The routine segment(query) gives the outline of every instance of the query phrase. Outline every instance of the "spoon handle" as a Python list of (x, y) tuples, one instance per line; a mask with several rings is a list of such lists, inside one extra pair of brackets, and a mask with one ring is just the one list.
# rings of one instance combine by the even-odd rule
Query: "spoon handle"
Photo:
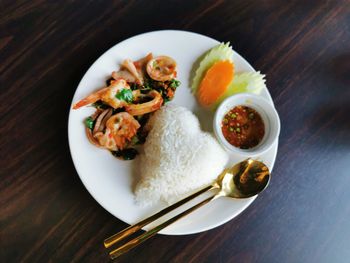
[(189, 214), (195, 210), (208, 203), (219, 196), (221, 195), (214, 195), (210, 197), (197, 204), (174, 217), (170, 219), (139, 236), (135, 238), (123, 245), (114, 250), (109, 253), (111, 259), (114, 259), (127, 252), (131, 249), (134, 248), (148, 239), (152, 237), (160, 231), (171, 224), (175, 222), (181, 218)]
[[(116, 234), (115, 234), (108, 238), (104, 240), (104, 246), (107, 248), (118, 242), (139, 230), (146, 225), (147, 225), (168, 213), (173, 210), (186, 203), (205, 192), (215, 188), (218, 188), (210, 185), (187, 197), (168, 207), (145, 219), (131, 226), (130, 226)], [(156, 234), (159, 230), (155, 232)]]

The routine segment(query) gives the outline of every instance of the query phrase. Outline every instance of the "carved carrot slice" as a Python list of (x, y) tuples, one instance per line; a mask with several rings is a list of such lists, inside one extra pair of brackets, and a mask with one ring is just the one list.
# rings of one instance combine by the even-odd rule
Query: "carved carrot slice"
[(200, 84), (197, 94), (198, 102), (203, 106), (210, 106), (223, 95), (226, 91), (229, 85), (232, 81), (234, 76), (234, 64), (230, 61), (218, 61), (210, 68), (209, 68)]

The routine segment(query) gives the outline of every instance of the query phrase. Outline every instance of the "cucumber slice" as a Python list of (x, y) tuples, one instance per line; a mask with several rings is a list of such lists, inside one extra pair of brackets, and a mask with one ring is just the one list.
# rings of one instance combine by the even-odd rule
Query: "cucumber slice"
[(204, 76), (207, 71), (215, 62), (224, 60), (228, 60), (232, 62), (233, 52), (232, 47), (230, 47), (230, 43), (228, 42), (226, 43), (222, 43), (212, 48), (205, 56), (201, 61), (198, 68), (197, 69), (193, 78), (191, 88), (193, 93), (197, 93), (196, 92)]
[(266, 87), (265, 82), (266, 82), (265, 77), (265, 75), (261, 74), (259, 70), (258, 72), (247, 72), (236, 74), (232, 82), (229, 86), (226, 92), (219, 98), (215, 104), (215, 108), (226, 98), (238, 93), (248, 92), (249, 93), (253, 93), (259, 95), (264, 87)]

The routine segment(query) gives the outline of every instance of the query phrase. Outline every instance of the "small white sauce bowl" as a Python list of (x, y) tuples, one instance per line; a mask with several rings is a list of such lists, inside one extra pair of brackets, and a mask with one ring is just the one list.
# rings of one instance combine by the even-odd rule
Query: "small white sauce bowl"
[[(214, 131), (217, 138), (220, 143), (230, 152), (249, 157), (257, 156), (262, 154), (269, 150), (279, 137), (280, 129), (280, 120), (277, 112), (275, 108), (267, 101), (263, 98), (257, 95), (248, 93), (239, 93), (241, 94), (234, 95), (224, 100), (217, 109), (215, 113), (213, 124)], [(225, 138), (222, 132), (222, 122), (224, 117), (230, 110), (239, 105), (246, 106), (252, 108), (258, 112), (262, 118), (265, 128), (265, 133), (263, 138), (260, 143), (256, 146), (248, 149), (241, 149), (230, 144)]]

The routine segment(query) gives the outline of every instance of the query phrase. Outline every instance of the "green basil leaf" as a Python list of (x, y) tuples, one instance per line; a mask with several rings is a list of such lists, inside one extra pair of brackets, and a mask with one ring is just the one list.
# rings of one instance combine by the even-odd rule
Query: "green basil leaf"
[(170, 81), (170, 87), (174, 88), (178, 88), (176, 87), (180, 86), (181, 82), (179, 80), (173, 79)]
[(116, 98), (120, 100), (123, 100), (129, 103), (131, 103), (133, 100), (133, 95), (131, 90), (129, 89), (123, 89), (121, 90), (116, 94)]
[(85, 123), (86, 127), (90, 129), (91, 131), (94, 127), (94, 119), (93, 121), (92, 117), (89, 117), (85, 119)]

